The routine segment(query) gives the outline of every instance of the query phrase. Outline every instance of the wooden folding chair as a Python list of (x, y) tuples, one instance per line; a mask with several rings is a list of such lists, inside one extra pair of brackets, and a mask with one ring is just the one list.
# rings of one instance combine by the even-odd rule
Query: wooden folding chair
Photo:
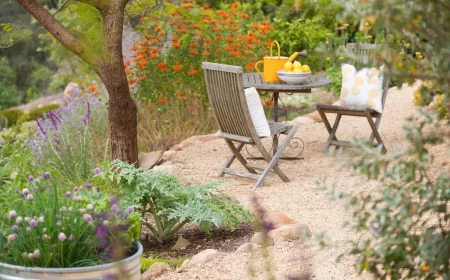
[[(317, 104), (316, 107), (322, 119), (325, 126), (329, 133), (329, 137), (324, 148), (324, 152), (328, 151), (330, 146), (333, 145), (337, 147), (342, 146), (351, 146), (351, 141), (341, 141), (337, 139), (336, 132), (342, 116), (353, 116), (366, 118), (372, 131), (369, 141), (374, 147), (381, 145), (384, 153), (386, 149), (378, 130), (379, 125), (381, 121), (382, 113), (379, 113), (370, 108), (321, 104)], [(377, 45), (373, 44), (362, 44), (348, 43), (347, 48), (353, 51), (353, 63), (356, 67), (364, 65), (374, 65), (374, 55)], [(389, 79), (384, 76), (383, 84), (382, 103), (382, 109), (384, 109), (389, 83)], [(326, 113), (331, 113), (336, 114), (336, 118), (332, 128), (327, 118)], [(373, 143), (374, 137), (377, 141), (377, 143)], [(375, 123), (373, 120), (375, 117)]]
[[(284, 182), (290, 182), (289, 178), (282, 172), (277, 163), (278, 160), (297, 131), (297, 126), (289, 126), (282, 123), (273, 122), (269, 122), (271, 135), (283, 134), (287, 135), (283, 142), (276, 152), (273, 156), (265, 149), (258, 135), (251, 119), (245, 95), (243, 80), (243, 72), (242, 67), (205, 62), (202, 65), (204, 73), (209, 100), (214, 115), (220, 129), (220, 136), (224, 138), (232, 153), (222, 169), (218, 175), (220, 177), (229, 174), (245, 177), (257, 180), (253, 188), (259, 188), (265, 179), (271, 171), (275, 172)], [(248, 162), (240, 153), (245, 144), (250, 144), (256, 146), (263, 158), (268, 163), (265, 167)], [(248, 172), (245, 172), (229, 168), (236, 158)], [(256, 170), (263, 171), (259, 175)]]

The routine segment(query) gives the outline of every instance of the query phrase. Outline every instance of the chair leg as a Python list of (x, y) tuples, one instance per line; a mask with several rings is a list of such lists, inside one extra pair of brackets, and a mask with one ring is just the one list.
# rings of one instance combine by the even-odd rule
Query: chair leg
[[(294, 127), (291, 127), (287, 136), (283, 142), (283, 143), (279, 148), (272, 158), (268, 162), (268, 164), (265, 169), (260, 176), (254, 186), (253, 189), (259, 188), (268, 175), (271, 170), (273, 169), (276, 174), (285, 182), (290, 182), (290, 180), (281, 170), (277, 164), (278, 161), (281, 156), (288, 145), (289, 143), (295, 135), (296, 132), (298, 128), (297, 126), (292, 126)], [(261, 148), (264, 149), (264, 147)]]
[[(381, 115), (380, 115), (376, 117), (375, 126), (378, 130), (379, 125), (381, 121)], [(369, 139), (369, 140), (372, 145), (374, 138), (374, 133), (372, 132)]]
[(236, 159), (245, 167), (247, 171), (253, 174), (257, 174), (257, 173), (254, 169), (250, 168), (247, 166), (247, 162), (243, 156), (240, 153), (245, 144), (243, 143), (239, 143), (237, 148), (235, 146), (231, 140), (225, 139), (226, 142), (233, 154), (227, 161), (221, 172), (218, 175), (218, 177), (222, 177), (224, 174), (224, 170), (229, 167), (230, 167), (234, 160)]
[(369, 114), (371, 113), (366, 112), (366, 117), (372, 130), (372, 132), (374, 136), (379, 144), (380, 145), (382, 145), (382, 150), (385, 154), (387, 151), (379, 133), (377, 129), (377, 127), (373, 121), (372, 116)]
[(339, 124), (341, 119), (341, 114), (338, 113), (336, 116), (336, 118), (333, 127), (330, 132), (330, 134), (324, 149), (323, 151), (324, 153), (328, 152), (330, 146), (330, 142), (333, 140), (337, 140), (336, 136), (335, 135)]

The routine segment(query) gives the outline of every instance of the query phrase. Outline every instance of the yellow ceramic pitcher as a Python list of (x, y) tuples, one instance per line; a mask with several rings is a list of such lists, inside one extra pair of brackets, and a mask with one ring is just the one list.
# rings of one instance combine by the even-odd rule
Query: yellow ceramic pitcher
[[(282, 81), (278, 78), (277, 70), (283, 70), (284, 68), (284, 64), (288, 61), (288, 57), (280, 56), (280, 47), (278, 42), (277, 41), (273, 41), (271, 45), (270, 52), (270, 56), (265, 56), (263, 60), (258, 61), (255, 65), (255, 67), (256, 71), (260, 74), (263, 80), (267, 82), (278, 82)], [(272, 55), (272, 51), (274, 43), (275, 44), (276, 44), (278, 48), (278, 57)], [(259, 71), (258, 66), (259, 62), (264, 64), (263, 69), (263, 73)]]

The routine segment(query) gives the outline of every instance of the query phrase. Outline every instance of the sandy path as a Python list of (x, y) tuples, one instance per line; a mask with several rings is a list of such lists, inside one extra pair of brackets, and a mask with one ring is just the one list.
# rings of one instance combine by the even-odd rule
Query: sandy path
[[(344, 222), (351, 219), (350, 213), (340, 201), (332, 201), (325, 197), (325, 192), (316, 186), (315, 179), (325, 177), (338, 185), (340, 190), (351, 191), (376, 191), (377, 182), (366, 182), (359, 184), (361, 178), (351, 175), (350, 171), (342, 168), (343, 163), (350, 158), (352, 153), (348, 148), (340, 158), (330, 157), (321, 153), (328, 135), (323, 123), (300, 126), (297, 134), (305, 143), (304, 160), (282, 161), (280, 165), (290, 179), (291, 183), (284, 183), (274, 175), (269, 176), (262, 188), (252, 192), (251, 187), (254, 181), (232, 176), (225, 176), (226, 183), (222, 187), (223, 191), (235, 197), (244, 204), (248, 204), (249, 198), (256, 194), (267, 208), (283, 212), (299, 222), (308, 224), (313, 233), (326, 232), (335, 246), (321, 251), (316, 244), (297, 241), (280, 243), (270, 248), (272, 267), (276, 279), (289, 279), (289, 276), (296, 276), (298, 280), (301, 274), (310, 274), (312, 279), (372, 279), (367, 275), (358, 275), (354, 269), (354, 260), (347, 258), (337, 264), (336, 257), (345, 250), (345, 241), (356, 236), (352, 229), (343, 227)], [(197, 266), (179, 274), (172, 272), (158, 279), (269, 279), (265, 273), (262, 255), (258, 252), (252, 255), (231, 253), (204, 265)], [(199, 143), (177, 153), (172, 160), (178, 168), (180, 175), (190, 183), (201, 183), (221, 180), (215, 177), (228, 156), (229, 152), (224, 141), (219, 139), (203, 143)], [(402, 128), (406, 118), (416, 111), (412, 103), (414, 87), (404, 87), (400, 90), (393, 88), (389, 90), (385, 111), (379, 130), (388, 149), (395, 146), (400, 147), (405, 144), (404, 134)], [(337, 135), (340, 139), (350, 139), (354, 136), (359, 137), (368, 137), (370, 130), (366, 120), (362, 118), (343, 117)], [(252, 278), (247, 274), (251, 265), (256, 271), (256, 276)]]

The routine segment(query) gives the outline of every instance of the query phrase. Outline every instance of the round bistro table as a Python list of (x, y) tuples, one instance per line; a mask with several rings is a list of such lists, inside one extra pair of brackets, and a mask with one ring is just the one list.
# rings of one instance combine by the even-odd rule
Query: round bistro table
[[(258, 91), (272, 92), (273, 94), (274, 105), (273, 114), (274, 121), (277, 122), (279, 117), (278, 112), (278, 104), (279, 96), (280, 92), (291, 94), (296, 93), (311, 93), (311, 88), (319, 88), (330, 85), (332, 82), (331, 80), (325, 77), (321, 77), (312, 75), (308, 79), (303, 82), (299, 84), (290, 84), (282, 82), (265, 82), (262, 78), (258, 73), (253, 72), (251, 73), (243, 73), (244, 85), (245, 88), (255, 87)], [(274, 134), (273, 139), (273, 151), (275, 155), (278, 145), (278, 136)]]

